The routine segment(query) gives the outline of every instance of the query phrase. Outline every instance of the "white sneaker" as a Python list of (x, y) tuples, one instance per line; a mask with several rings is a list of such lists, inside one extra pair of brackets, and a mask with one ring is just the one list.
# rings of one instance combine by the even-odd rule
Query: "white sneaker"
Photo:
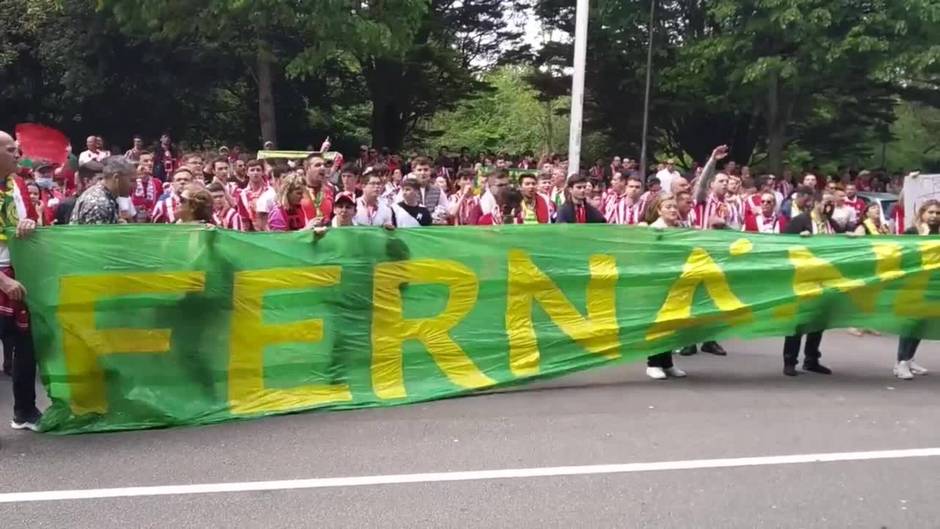
[(676, 367), (672, 367), (664, 369), (665, 374), (670, 377), (679, 378), (683, 378), (687, 376), (686, 372)]
[(914, 375), (912, 374), (909, 361), (899, 361), (893, 371), (894, 374), (897, 378), (905, 380), (909, 380), (914, 378)]
[(653, 379), (658, 380), (663, 380), (667, 379), (667, 375), (665, 371), (661, 368), (657, 367), (648, 367), (646, 371), (647, 376)]
[(926, 375), (929, 373), (928, 369), (923, 367), (910, 360), (909, 365), (911, 373), (915, 375)]

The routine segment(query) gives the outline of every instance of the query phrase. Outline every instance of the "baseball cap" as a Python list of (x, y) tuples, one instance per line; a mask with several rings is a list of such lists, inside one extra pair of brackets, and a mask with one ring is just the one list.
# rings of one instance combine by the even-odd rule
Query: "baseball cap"
[(356, 202), (353, 194), (348, 192), (342, 192), (337, 195), (334, 203), (338, 205), (341, 202), (345, 201), (354, 206)]

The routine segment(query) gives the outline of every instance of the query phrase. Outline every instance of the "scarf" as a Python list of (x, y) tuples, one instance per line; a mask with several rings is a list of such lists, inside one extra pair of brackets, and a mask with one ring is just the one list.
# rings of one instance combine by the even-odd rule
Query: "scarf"
[(831, 225), (828, 219), (822, 218), (818, 214), (815, 210), (811, 213), (811, 217), (813, 224), (813, 233), (815, 234), (819, 233), (824, 234), (832, 234), (832, 230)]
[(876, 225), (874, 221), (866, 218), (863, 222), (863, 224), (870, 235), (882, 235), (883, 233), (880, 227)]

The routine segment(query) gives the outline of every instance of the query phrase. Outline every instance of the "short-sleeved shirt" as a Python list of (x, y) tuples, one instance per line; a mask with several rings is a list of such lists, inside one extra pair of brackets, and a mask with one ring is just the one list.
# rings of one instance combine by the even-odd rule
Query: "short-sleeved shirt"
[(114, 224), (118, 223), (120, 208), (116, 197), (105, 187), (99, 183), (85, 191), (76, 201), (69, 224)]

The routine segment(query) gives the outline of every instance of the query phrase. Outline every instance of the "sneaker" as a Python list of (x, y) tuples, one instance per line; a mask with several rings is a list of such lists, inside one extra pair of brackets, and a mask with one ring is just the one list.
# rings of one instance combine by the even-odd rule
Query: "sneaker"
[(909, 361), (909, 365), (911, 373), (915, 375), (926, 375), (930, 372), (925, 368), (917, 364), (913, 361)]
[(909, 361), (899, 361), (893, 370), (894, 375), (898, 378), (904, 380), (910, 380), (914, 378), (914, 376), (911, 370), (910, 363)]
[(646, 371), (647, 376), (655, 380), (663, 380), (667, 379), (667, 375), (663, 368), (655, 367), (648, 367)]
[(819, 363), (814, 362), (812, 363), (808, 363), (804, 362), (803, 366), (803, 370), (819, 374), (830, 375), (832, 374), (832, 371), (827, 367)]
[(19, 430), (30, 430), (34, 432), (39, 432), (39, 425), (42, 415), (39, 411), (34, 409), (32, 412), (25, 414), (15, 414), (10, 424), (12, 429)]
[(798, 375), (798, 373), (795, 366), (793, 365), (785, 365), (783, 369), (783, 373), (784, 375), (794, 377)]
[(690, 345), (680, 349), (679, 354), (683, 356), (691, 356), (697, 354), (698, 350), (697, 345)]
[(676, 367), (671, 367), (669, 368), (665, 368), (664, 371), (667, 376), (677, 378), (683, 378), (687, 376), (686, 372)]

